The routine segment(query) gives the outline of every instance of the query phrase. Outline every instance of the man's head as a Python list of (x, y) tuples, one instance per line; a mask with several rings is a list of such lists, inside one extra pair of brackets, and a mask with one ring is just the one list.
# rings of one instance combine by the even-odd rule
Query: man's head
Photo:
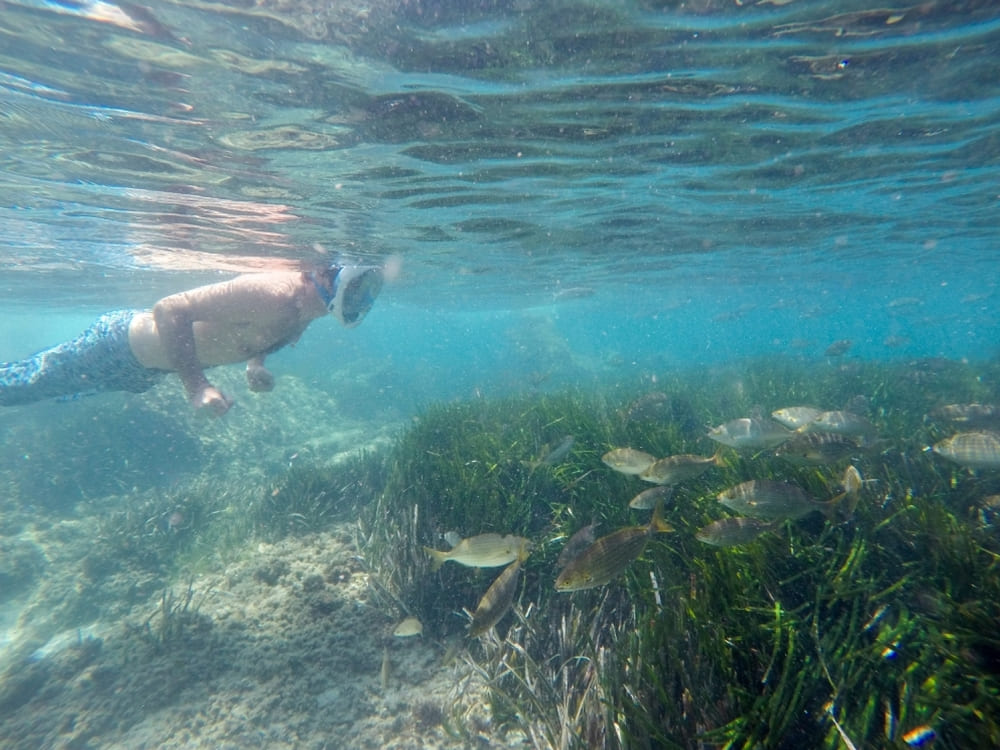
[(317, 290), (330, 312), (346, 327), (353, 327), (359, 324), (371, 308), (383, 285), (384, 277), (382, 268), (374, 266), (332, 266), (313, 276)]

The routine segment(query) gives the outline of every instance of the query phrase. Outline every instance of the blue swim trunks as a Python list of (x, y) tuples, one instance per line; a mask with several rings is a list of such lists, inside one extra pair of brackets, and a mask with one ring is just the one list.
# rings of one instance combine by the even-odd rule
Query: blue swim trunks
[(91, 326), (74, 339), (20, 361), (0, 364), (0, 405), (6, 406), (29, 403), (47, 399), (111, 391), (144, 392), (162, 380), (167, 371), (145, 368), (135, 357), (129, 345), (128, 334), (130, 322), (139, 310), (120, 310), (104, 314)]

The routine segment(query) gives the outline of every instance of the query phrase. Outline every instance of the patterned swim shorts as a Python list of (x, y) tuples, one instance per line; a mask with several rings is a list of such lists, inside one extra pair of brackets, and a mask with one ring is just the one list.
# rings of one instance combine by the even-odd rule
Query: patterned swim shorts
[(5, 406), (29, 403), (47, 399), (110, 391), (144, 392), (159, 382), (167, 373), (161, 370), (145, 368), (132, 353), (128, 337), (130, 322), (139, 310), (119, 310), (104, 314), (92, 325), (76, 338), (17, 362), (0, 364), (0, 404)]

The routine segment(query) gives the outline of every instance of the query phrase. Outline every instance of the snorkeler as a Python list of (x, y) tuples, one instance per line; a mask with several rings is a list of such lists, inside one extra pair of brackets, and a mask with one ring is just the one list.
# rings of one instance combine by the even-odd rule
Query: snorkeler
[(358, 325), (370, 309), (383, 284), (383, 270), (377, 266), (334, 266), (311, 272), (290, 271), (245, 274), (229, 280), (161, 298), (151, 311), (122, 310), (106, 313), (77, 338), (17, 362), (0, 364), (0, 405), (7, 406), (95, 392), (117, 391), (144, 392), (160, 381), (169, 371), (178, 373), (192, 405), (217, 416), (225, 413), (234, 403), (206, 379), (205, 368), (246, 361), (246, 376), (251, 391), (272, 391), (274, 376), (263, 366), (266, 356), (298, 340), (310, 322), (330, 312), (348, 328)]

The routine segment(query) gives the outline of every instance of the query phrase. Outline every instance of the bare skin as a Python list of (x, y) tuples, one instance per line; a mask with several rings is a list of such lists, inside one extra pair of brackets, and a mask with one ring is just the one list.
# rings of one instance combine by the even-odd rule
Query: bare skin
[(311, 321), (326, 315), (327, 310), (311, 279), (300, 271), (244, 274), (232, 280), (200, 287), (161, 299), (151, 311), (136, 315), (130, 324), (129, 341), (133, 353), (144, 367), (177, 372), (193, 406), (218, 416), (224, 414), (233, 402), (207, 380), (204, 369), (217, 365), (247, 362), (246, 375), (251, 391), (270, 391), (274, 385), (274, 378), (264, 365), (266, 355), (298, 340)]

